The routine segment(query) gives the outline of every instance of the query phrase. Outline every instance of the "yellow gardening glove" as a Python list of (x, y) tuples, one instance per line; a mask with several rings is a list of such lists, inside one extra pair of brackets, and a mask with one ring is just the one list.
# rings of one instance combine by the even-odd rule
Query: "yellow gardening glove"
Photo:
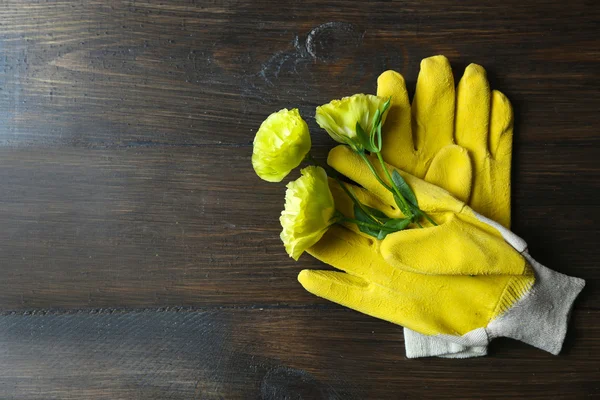
[(385, 71), (378, 79), (377, 95), (386, 98), (391, 96), (391, 104), (383, 130), (383, 155), (385, 160), (392, 165), (447, 190), (457, 198), (464, 201), (479, 213), (500, 223), (508, 228), (510, 224), (510, 174), (513, 126), (513, 116), (510, 102), (501, 92), (490, 90), (484, 67), (471, 63), (466, 69), (455, 91), (452, 71), (446, 56), (434, 56), (422, 60), (414, 98), (411, 108), (403, 76), (393, 71)]
[[(365, 236), (351, 227), (333, 226), (318, 244), (309, 249), (315, 257), (346, 272), (303, 270), (298, 280), (311, 293), (375, 317), (399, 324), (421, 333), (452, 341), (464, 346), (485, 346), (493, 337), (504, 336), (515, 338), (556, 354), (560, 349), (566, 330), (566, 322), (572, 303), (583, 286), (583, 281), (556, 273), (540, 265), (527, 254), (525, 242), (501, 226), (476, 213), (442, 189), (399, 171), (415, 193), (420, 207), (440, 225), (436, 227), (408, 230), (390, 234), (381, 242)], [(375, 179), (360, 158), (343, 145), (330, 151), (328, 162), (331, 166), (363, 187), (354, 189), (361, 201), (386, 213), (391, 217), (401, 217), (390, 195)], [(349, 217), (353, 215), (352, 203), (336, 185), (332, 186), (337, 208)], [(539, 279), (534, 286), (534, 270)]]
[[(411, 109), (404, 80), (398, 72), (386, 71), (378, 79), (378, 96), (391, 97), (392, 102), (383, 131), (383, 153), (388, 162), (447, 190), (457, 198), (463, 200), (476, 211), (501, 223), (508, 228), (510, 224), (510, 175), (513, 121), (513, 116), (510, 103), (503, 94), (497, 91), (491, 92), (484, 68), (473, 63), (468, 66), (455, 91), (453, 76), (449, 62), (444, 56), (435, 56), (422, 60), (413, 105)], [(438, 355), (449, 357), (465, 357), (485, 355), (488, 348), (462, 348), (454, 344), (441, 342), (405, 329), (404, 334), (407, 355), (414, 357)]]

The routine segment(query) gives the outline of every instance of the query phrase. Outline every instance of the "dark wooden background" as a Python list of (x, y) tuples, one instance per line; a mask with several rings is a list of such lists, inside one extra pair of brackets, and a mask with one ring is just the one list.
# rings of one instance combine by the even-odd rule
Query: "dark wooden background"
[[(600, 394), (600, 261), (599, 230), (600, 7), (596, 1), (439, 1), (435, 2), (267, 1), (39, 1), (7, 0), (0, 1), (0, 354), (0, 398), (37, 399), (222, 399), (500, 398), (585, 398)], [(448, 56), (458, 77), (470, 61), (486, 66), (492, 86), (506, 93), (514, 105), (516, 120), (513, 172), (513, 230), (529, 242), (533, 256), (553, 269), (586, 279), (588, 284), (576, 304), (564, 351), (556, 357), (513, 340), (501, 339), (491, 344), (489, 357), (469, 360), (405, 359), (402, 329), (311, 296), (295, 281), (299, 269), (322, 267), (308, 255), (296, 263), (287, 257), (280, 242), (278, 216), (283, 205), (284, 185), (262, 183), (253, 173), (250, 162), (253, 134), (267, 114), (284, 107), (298, 107), (309, 120), (317, 155), (323, 158), (333, 142), (313, 123), (314, 107), (344, 95), (375, 92), (377, 75), (387, 69), (400, 70), (413, 90), (421, 58), (437, 54)]]

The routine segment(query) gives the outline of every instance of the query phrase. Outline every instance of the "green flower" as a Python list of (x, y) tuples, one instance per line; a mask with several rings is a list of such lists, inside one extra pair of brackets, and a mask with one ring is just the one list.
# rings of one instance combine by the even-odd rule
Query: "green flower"
[(333, 196), (330, 190), (326, 173), (322, 167), (310, 166), (301, 170), (301, 177), (287, 185), (285, 209), (281, 212), (280, 222), (283, 228), (280, 236), (284, 244), (286, 251), (296, 261), (304, 251), (318, 242), (332, 224), (336, 222), (336, 211)]
[(381, 142), (375, 144), (375, 137), (385, 120), (386, 114), (385, 112), (389, 106), (389, 100), (374, 95), (357, 94), (334, 101), (316, 108), (316, 120), (320, 127), (326, 130), (333, 139), (340, 143), (349, 145), (354, 149), (360, 151), (365, 149), (374, 152), (379, 151), (381, 147)]
[(271, 182), (279, 182), (301, 163), (311, 147), (311, 140), (307, 124), (301, 117), (297, 109), (288, 110), (284, 109), (270, 115), (261, 125), (255, 137), (253, 145), (252, 165), (258, 176), (264, 180)]

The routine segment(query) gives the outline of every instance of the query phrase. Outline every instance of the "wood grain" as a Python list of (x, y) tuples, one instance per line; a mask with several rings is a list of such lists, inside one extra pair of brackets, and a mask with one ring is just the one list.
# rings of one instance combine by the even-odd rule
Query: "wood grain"
[(585, 316), (586, 323), (573, 328), (563, 356), (557, 357), (539, 351), (533, 352), (524, 344), (510, 340), (497, 340), (492, 344), (489, 357), (456, 361), (435, 359), (404, 360), (401, 328), (340, 307), (310, 309), (273, 308), (269, 309), (207, 309), (202, 311), (142, 310), (135, 312), (109, 311), (90, 311), (5, 316), (0, 327), (0, 388), (20, 399), (140, 398), (209, 399), (337, 399), (394, 398), (494, 399), (498, 398), (567, 399), (598, 392), (599, 355), (600, 313), (595, 310)]
[[(600, 7), (591, 1), (419, 2), (294, 1), (290, 2), (218, 0), (134, 1), (5, 1), (0, 2), (0, 315), (0, 397), (5, 398), (288, 398), (582, 398), (598, 394), (600, 350), (598, 196), (600, 192), (598, 114), (600, 107)], [(297, 107), (308, 119), (317, 156), (323, 158), (333, 143), (312, 120), (315, 106), (344, 95), (375, 92), (377, 75), (387, 69), (399, 70), (413, 91), (421, 59), (436, 54), (448, 56), (458, 80), (465, 66), (474, 61), (486, 67), (492, 87), (505, 93), (513, 104), (516, 118), (513, 171), (513, 230), (526, 239), (535, 258), (555, 270), (587, 279), (587, 286), (577, 302), (564, 354), (556, 358), (514, 341), (494, 341), (490, 357), (477, 360), (405, 360), (400, 329), (310, 296), (295, 281), (299, 269), (325, 267), (307, 256), (295, 264), (285, 254), (278, 237), (284, 186), (259, 181), (250, 167), (251, 144), (256, 129), (267, 114), (284, 107)], [(151, 311), (158, 307), (182, 307), (183, 311)]]
[[(3, 186), (0, 196), (0, 216), (3, 228), (0, 234), (3, 278), (0, 282), (0, 303), (6, 310), (25, 310), (33, 308), (132, 307), (162, 306), (308, 304), (319, 302), (297, 285), (296, 274), (303, 268), (323, 268), (320, 263), (306, 255), (297, 263), (287, 257), (280, 240), (278, 217), (282, 207), (285, 187), (263, 182), (255, 176), (249, 161), (251, 148), (222, 146), (200, 151), (194, 147), (151, 146), (117, 149), (28, 148), (0, 150), (0, 176)], [(544, 151), (532, 149), (520, 164), (524, 171), (518, 175), (524, 183), (522, 192), (515, 190), (517, 231), (527, 238), (534, 253), (540, 260), (558, 271), (593, 279), (600, 253), (596, 245), (593, 221), (588, 219), (596, 207), (591, 198), (599, 184), (593, 174), (594, 162), (579, 163), (583, 171), (575, 174), (568, 164), (572, 156), (584, 161), (589, 149), (563, 146), (561, 156), (554, 159), (552, 166), (534, 162), (544, 158)], [(600, 300), (598, 292), (591, 291), (581, 304), (591, 306)], [(568, 180), (571, 189), (569, 197), (556, 195)], [(529, 204), (532, 185), (536, 190), (537, 202)]]

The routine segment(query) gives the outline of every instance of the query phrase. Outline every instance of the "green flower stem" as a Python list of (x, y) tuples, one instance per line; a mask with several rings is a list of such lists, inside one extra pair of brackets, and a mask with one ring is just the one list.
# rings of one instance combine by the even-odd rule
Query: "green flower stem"
[(428, 216), (428, 214), (421, 210), (422, 215), (432, 224), (435, 226), (438, 226), (438, 224)]
[[(382, 157), (380, 152), (378, 152), (374, 154), (376, 154), (378, 159), (380, 162), (381, 166), (384, 171), (386, 175), (386, 176), (391, 183), (393, 188), (393, 191), (404, 204), (407, 209), (411, 209), (410, 208), (407, 201), (404, 197), (400, 192), (398, 188), (394, 182), (388, 170)], [(409, 217), (411, 216), (406, 216)]]
[[(373, 165), (367, 156), (363, 153), (358, 153), (365, 162), (373, 174), (380, 183), (384, 187), (393, 194), (397, 196), (403, 203), (406, 209), (410, 210), (406, 200), (402, 195), (399, 190), (396, 186), (391, 177), (379, 152), (378, 151), (377, 156), (381, 163), (381, 165), (392, 185), (392, 186), (387, 184), (380, 178), (375, 169)], [(407, 218), (413, 218), (414, 215), (406, 215)]]
[(394, 192), (391, 186), (390, 186), (381, 179), (376, 171), (374, 167), (364, 152), (357, 152), (360, 156), (365, 162), (373, 174), (381, 185), (385, 187), (388, 191)]
[(336, 208), (334, 215), (328, 228), (332, 226), (337, 223), (342, 223), (346, 218), (344, 214), (338, 210)]
[(389, 230), (391, 229), (386, 229), (381, 225), (372, 224), (363, 222), (352, 218), (344, 217), (341, 222), (348, 222), (373, 229), (384, 230)]
[[(356, 197), (351, 190), (339, 177), (339, 173), (327, 165), (322, 164), (309, 153), (305, 157), (306, 161), (322, 168), (326, 170), (329, 176), (336, 180), (336, 181), (353, 202), (356, 205), (374, 222), (379, 225), (369, 224), (371, 228), (382, 229), (383, 223), (367, 209), (364, 206)], [(386, 167), (383, 159), (380, 153), (376, 153), (382, 167), (393, 186), (388, 185), (380, 178), (371, 162), (364, 152), (357, 151), (358, 153), (365, 162), (373, 174), (381, 185), (394, 194), (404, 202), (406, 208), (410, 209), (405, 198), (403, 197), (394, 183)], [(419, 210), (421, 215), (426, 218), (429, 222), (435, 226), (439, 226), (423, 211)], [(350, 221), (347, 217), (343, 219), (360, 225), (366, 225), (362, 222), (354, 220)], [(417, 221), (414, 222), (421, 228), (424, 227)], [(410, 218), (413, 216), (405, 216)]]
[[(392, 183), (394, 190), (395, 194), (401, 199), (406, 207), (409, 208), (407, 200), (402, 196), (399, 190), (391, 177), (383, 159), (380, 152), (374, 154), (376, 154), (380, 162), (382, 168), (385, 172), (387, 177)], [(435, 226), (439, 225), (429, 217), (427, 213), (419, 209), (419, 214), (426, 218), (429, 222)], [(422, 227), (417, 221), (417, 225), (422, 228)]]
[(309, 153), (308, 153), (305, 159), (313, 164), (322, 168), (326, 170), (329, 176), (336, 180), (336, 181), (345, 192), (351, 199), (355, 205), (356, 205), (371, 219), (375, 222), (381, 225), (381, 221), (376, 218), (369, 210), (364, 207), (362, 203), (358, 200), (351, 190), (340, 180), (337, 171), (327, 165), (323, 165), (317, 160)]
[(334, 178), (350, 198), (351, 198), (355, 205), (357, 205), (361, 210), (364, 213), (372, 220), (378, 224), (382, 224), (382, 222), (376, 217), (366, 208), (364, 206), (355, 196), (351, 189), (346, 186), (343, 182), (336, 177), (334, 177)]

